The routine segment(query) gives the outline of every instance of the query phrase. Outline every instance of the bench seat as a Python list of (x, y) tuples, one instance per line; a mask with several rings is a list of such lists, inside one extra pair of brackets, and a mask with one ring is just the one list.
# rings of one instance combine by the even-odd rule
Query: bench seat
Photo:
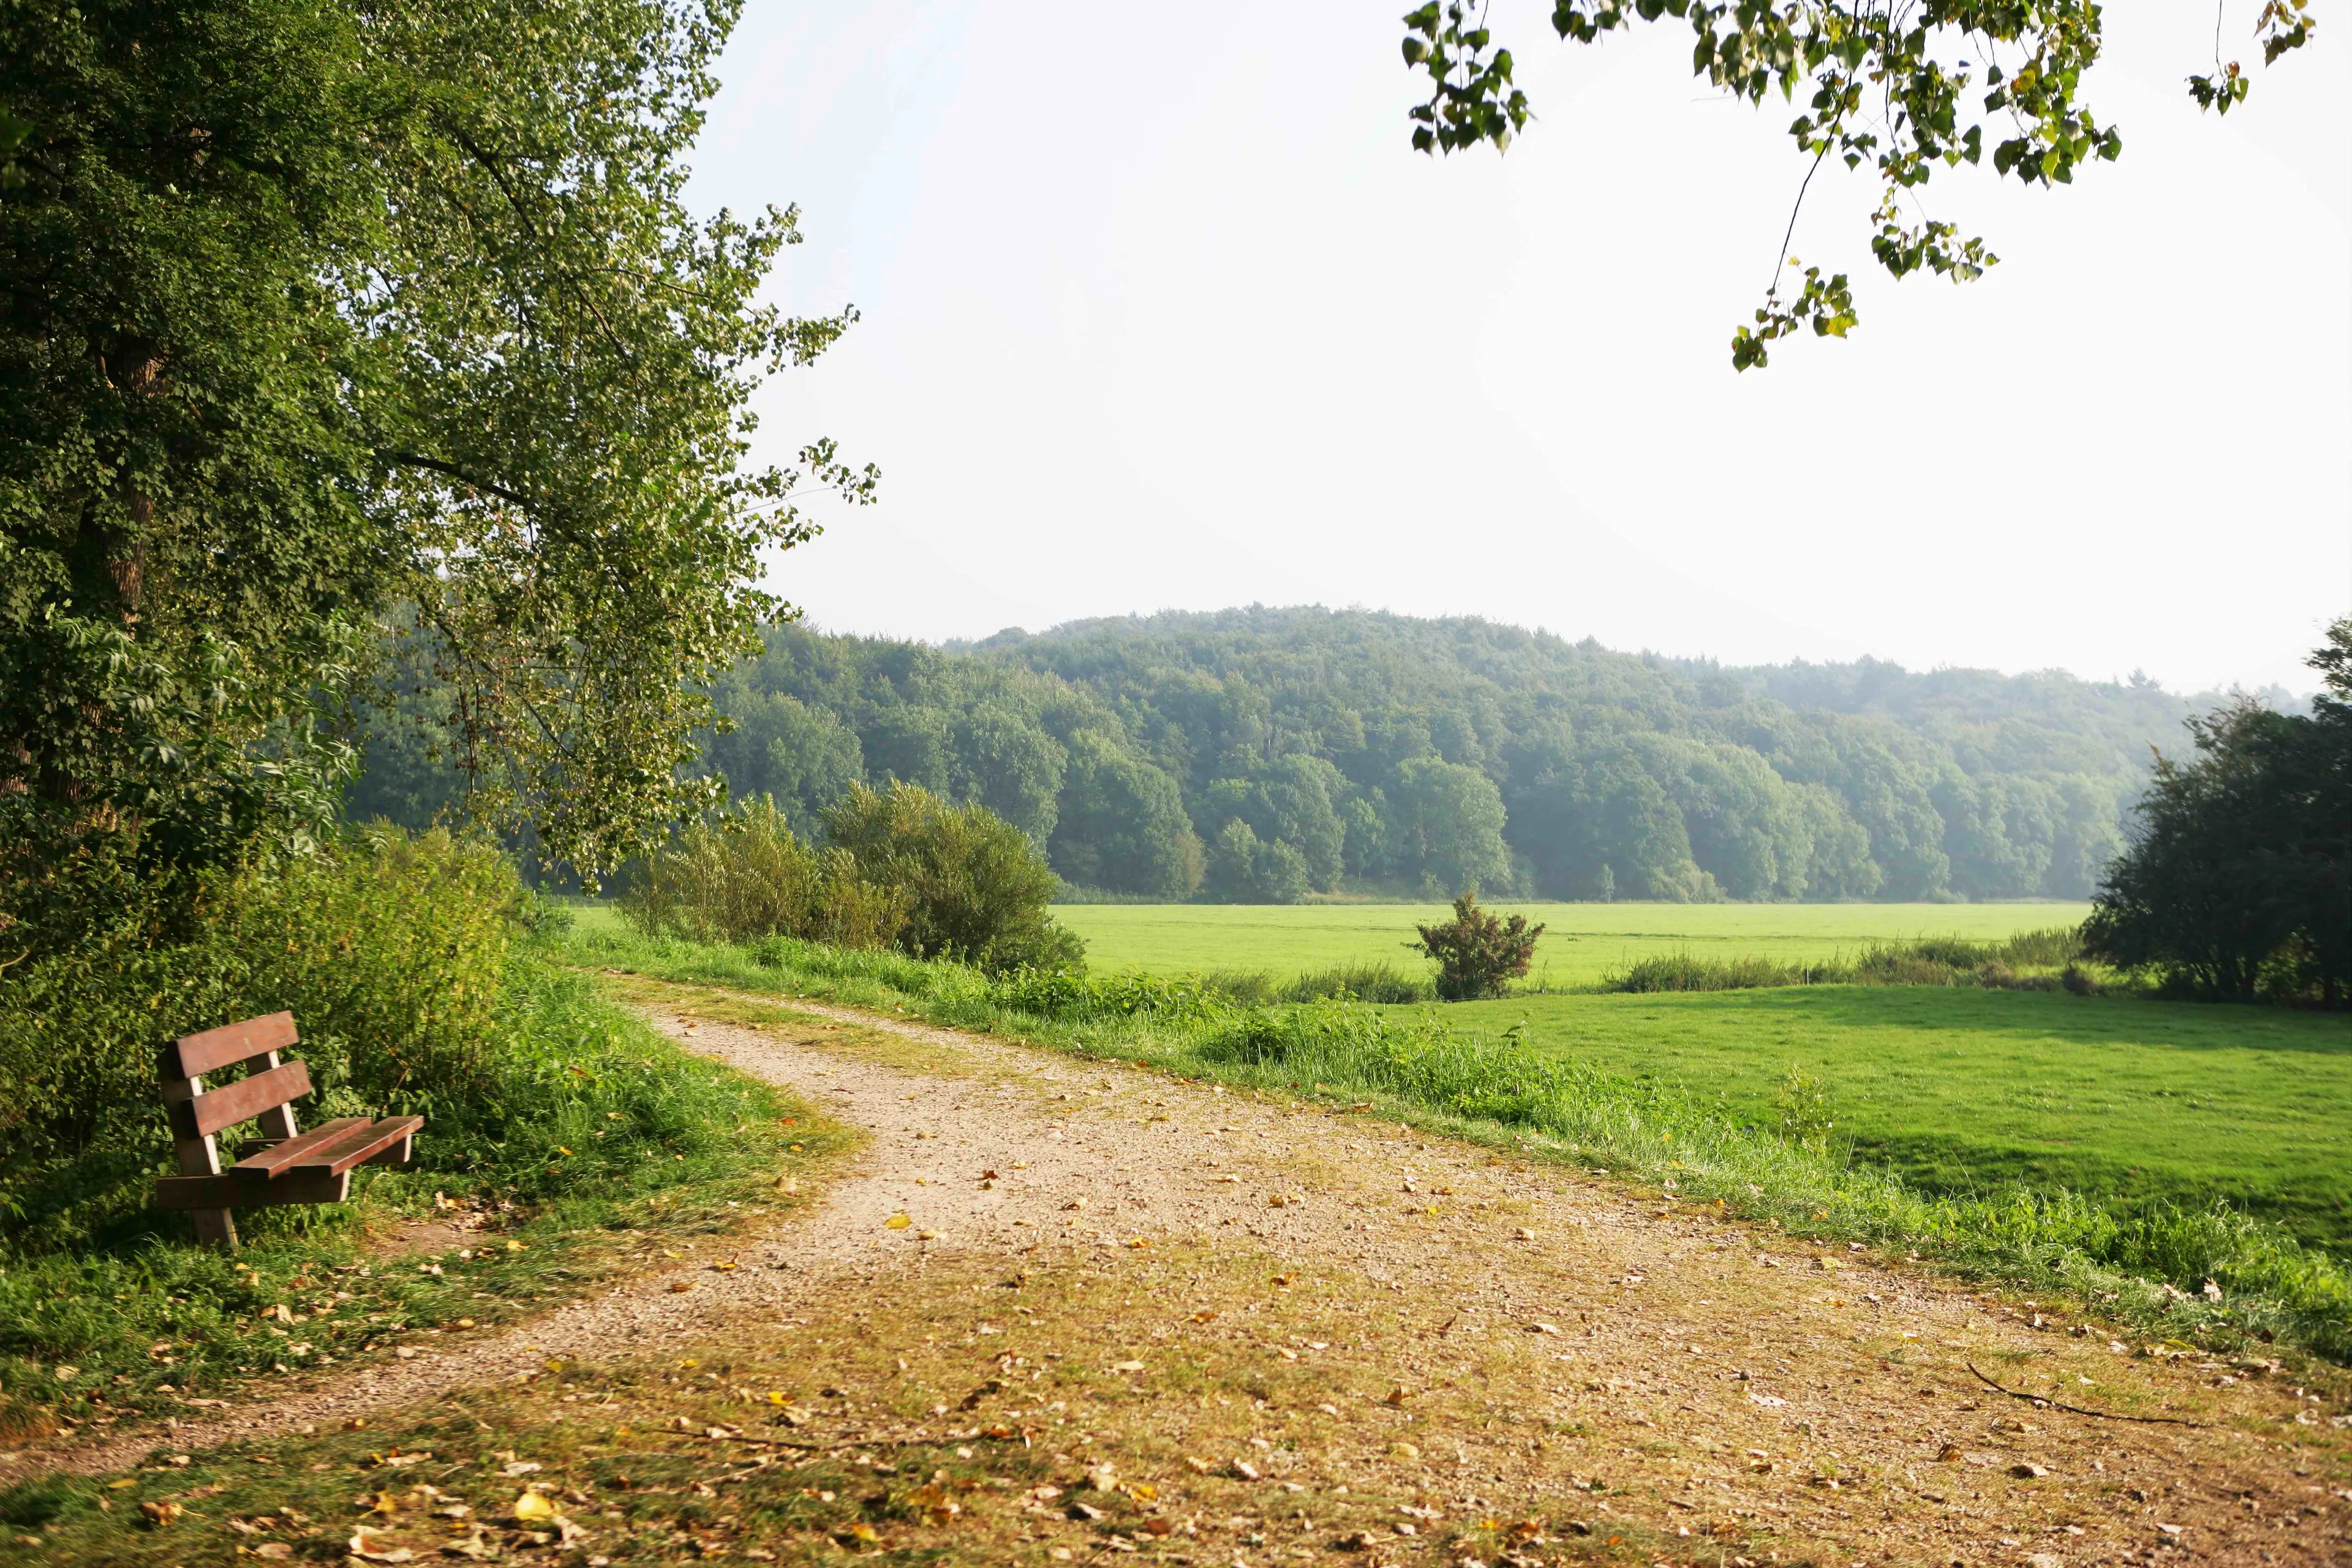
[[(154, 1199), (158, 1208), (191, 1211), (201, 1240), (233, 1248), (236, 1244), (233, 1208), (345, 1202), (353, 1168), (364, 1163), (404, 1164), (411, 1159), (423, 1116), (336, 1119), (306, 1131), (298, 1131), (289, 1102), (312, 1089), (307, 1068), (300, 1060), (280, 1060), (278, 1051), (298, 1040), (291, 1015), (280, 1012), (174, 1040), (163, 1049), (161, 1078), (182, 1174), (158, 1178)], [(265, 1136), (242, 1144), (236, 1163), (223, 1169), (215, 1135), (247, 1120), (257, 1120)], [(204, 1074), (247, 1061), (257, 1064), (244, 1079), (207, 1091)]]

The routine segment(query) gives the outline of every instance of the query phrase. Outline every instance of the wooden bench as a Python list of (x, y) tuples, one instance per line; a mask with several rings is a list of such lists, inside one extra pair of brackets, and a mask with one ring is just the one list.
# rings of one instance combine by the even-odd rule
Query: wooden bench
[[(238, 1242), (231, 1211), (236, 1208), (346, 1201), (352, 1168), (363, 1163), (405, 1163), (413, 1155), (414, 1137), (424, 1122), (422, 1116), (331, 1120), (308, 1132), (299, 1132), (289, 1102), (312, 1090), (306, 1066), (299, 1059), (280, 1060), (279, 1051), (299, 1042), (292, 1014), (284, 1011), (179, 1038), (163, 1048), (160, 1073), (181, 1175), (158, 1178), (155, 1201), (159, 1208), (191, 1211), (198, 1241), (234, 1250)], [(241, 1145), (236, 1163), (224, 1170), (216, 1142), (217, 1132), (248, 1120), (257, 1120), (263, 1137)], [(245, 1078), (208, 1092), (204, 1075), (247, 1061), (258, 1064)]]

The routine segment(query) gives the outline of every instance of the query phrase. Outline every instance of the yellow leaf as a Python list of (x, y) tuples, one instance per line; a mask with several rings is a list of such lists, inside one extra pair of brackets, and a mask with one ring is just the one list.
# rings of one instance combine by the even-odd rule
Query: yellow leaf
[(536, 1522), (547, 1521), (553, 1519), (556, 1511), (552, 1504), (543, 1496), (535, 1492), (526, 1491), (519, 1496), (512, 1508), (513, 1517), (520, 1521)]
[(908, 1228), (912, 1222), (906, 1214), (897, 1214), (889, 1217), (886, 1222), (886, 1228), (896, 1230), (903, 1230)]

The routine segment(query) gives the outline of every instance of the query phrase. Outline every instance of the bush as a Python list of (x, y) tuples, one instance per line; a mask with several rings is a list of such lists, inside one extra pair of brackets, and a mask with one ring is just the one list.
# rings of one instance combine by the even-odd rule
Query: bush
[(1477, 907), (1475, 890), (1465, 890), (1454, 900), (1454, 920), (1434, 926), (1417, 926), (1423, 950), (1440, 963), (1435, 987), (1443, 1000), (1456, 1001), (1502, 994), (1506, 981), (1526, 975), (1537, 940), (1546, 928), (1539, 924), (1530, 928), (1524, 916), (1513, 915), (1507, 921)]
[(1080, 939), (1053, 922), (1047, 910), (1061, 884), (1034, 841), (982, 805), (951, 806), (926, 789), (896, 782), (886, 794), (858, 784), (822, 815), (831, 843), (851, 855), (862, 879), (904, 894), (908, 904), (894, 944), (917, 958), (955, 960), (992, 973), (1081, 967), (1084, 949)]
[(669, 934), (698, 942), (749, 943), (768, 936), (782, 935), (853, 950), (889, 947), (907, 925), (911, 899), (908, 889), (879, 885), (862, 877), (856, 857), (844, 847), (820, 848), (800, 840), (772, 797), (762, 795), (720, 821), (690, 826), (644, 867), (619, 901), (625, 915), (650, 935)]

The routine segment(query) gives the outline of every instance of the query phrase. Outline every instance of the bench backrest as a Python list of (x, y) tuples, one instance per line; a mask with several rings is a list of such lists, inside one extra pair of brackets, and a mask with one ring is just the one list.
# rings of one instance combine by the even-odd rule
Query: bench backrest
[[(278, 1053), (299, 1041), (290, 1012), (280, 1012), (182, 1037), (163, 1048), (161, 1068), (163, 1092), (176, 1132), (182, 1139), (205, 1139), (220, 1130), (286, 1105), (312, 1090), (306, 1066), (299, 1060), (278, 1062)], [(202, 1088), (203, 1074), (262, 1058), (268, 1065), (236, 1082), (208, 1092)], [(293, 1136), (290, 1115), (283, 1131), (264, 1129), (277, 1136)]]

